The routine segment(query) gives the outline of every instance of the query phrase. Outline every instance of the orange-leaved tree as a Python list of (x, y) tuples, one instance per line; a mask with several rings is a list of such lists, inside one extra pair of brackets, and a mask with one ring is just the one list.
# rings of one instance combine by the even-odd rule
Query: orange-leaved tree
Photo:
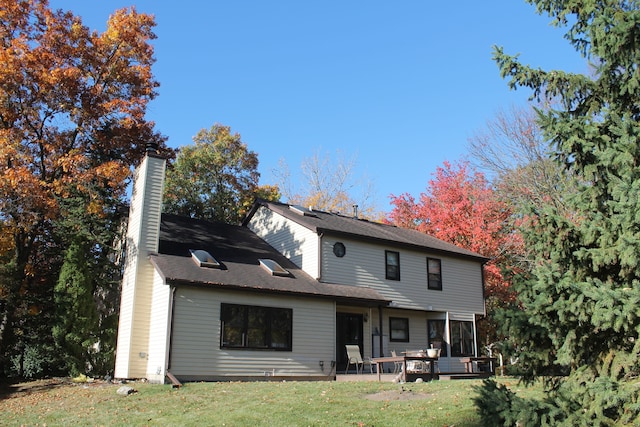
[(460, 162), (454, 165), (445, 161), (443, 166), (437, 168), (434, 179), (430, 180), (426, 193), (422, 193), (417, 201), (411, 194), (391, 196), (391, 203), (394, 207), (388, 216), (388, 221), (398, 226), (415, 229), (480, 254), (490, 259), (484, 266), (485, 290), (489, 308), (512, 301), (514, 297), (509, 285), (509, 281), (503, 274), (504, 268), (509, 267), (509, 255), (518, 243), (518, 236), (514, 234), (510, 225), (511, 210), (508, 205), (498, 198), (493, 188), (483, 174), (472, 169), (467, 162)]
[(141, 160), (146, 144), (152, 143), (164, 150), (164, 138), (154, 130), (154, 123), (145, 119), (147, 103), (155, 97), (158, 84), (154, 79), (151, 70), (154, 59), (150, 42), (155, 36), (152, 30), (155, 24), (152, 16), (138, 13), (134, 8), (118, 10), (109, 19), (104, 33), (92, 31), (70, 12), (51, 10), (46, 0), (0, 0), (0, 230), (3, 242), (11, 241), (0, 262), (3, 277), (0, 281), (0, 357), (7, 358), (21, 345), (19, 341), (27, 332), (21, 329), (27, 315), (46, 315), (52, 301), (38, 300), (51, 294), (63, 256), (64, 245), (70, 241), (56, 229), (56, 221), (65, 217), (64, 200), (72, 195), (83, 197), (86, 212), (103, 217), (114, 210), (113, 202), (124, 196), (131, 167)]

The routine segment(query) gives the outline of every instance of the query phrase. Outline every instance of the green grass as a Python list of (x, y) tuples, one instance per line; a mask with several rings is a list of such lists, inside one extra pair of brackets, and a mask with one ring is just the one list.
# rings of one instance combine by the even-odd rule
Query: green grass
[[(0, 425), (56, 426), (60, 425), (71, 426), (252, 426), (455, 426), (477, 427), (484, 426), (473, 405), (473, 386), (481, 384), (480, 380), (462, 380), (403, 384), (368, 382), (272, 382), (188, 383), (178, 390), (170, 386), (139, 383), (130, 384), (137, 392), (126, 397), (115, 394), (120, 385), (99, 383), (85, 384), (68, 384), (3, 395), (0, 401)], [(513, 379), (500, 379), (520, 395), (539, 393), (538, 387), (526, 388)], [(372, 395), (383, 394), (382, 400), (372, 400)]]

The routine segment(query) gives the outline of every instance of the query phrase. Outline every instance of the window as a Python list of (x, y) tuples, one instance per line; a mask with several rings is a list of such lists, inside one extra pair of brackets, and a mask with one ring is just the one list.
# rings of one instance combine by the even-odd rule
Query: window
[(428, 285), (428, 289), (438, 290), (442, 290), (441, 259), (427, 258), (427, 267)]
[(445, 333), (445, 320), (428, 320), (428, 344), (429, 348), (441, 349), (440, 356), (443, 357), (447, 356), (447, 347), (446, 342), (444, 337)]
[(400, 270), (399, 253), (392, 251), (385, 251), (386, 279), (391, 280), (400, 280)]
[(228, 348), (257, 349), (292, 351), (292, 309), (239, 305), (222, 303), (221, 308), (221, 348)]
[(474, 349), (474, 339), (473, 322), (469, 321), (450, 321), (451, 335), (451, 342), (452, 356), (472, 356), (475, 354)]
[(390, 328), (389, 326), (390, 334), (390, 341), (401, 342), (409, 342), (409, 318), (397, 318), (389, 317)]
[(335, 256), (340, 258), (345, 256), (346, 252), (346, 248), (344, 244), (341, 242), (336, 242), (333, 246), (333, 252)]

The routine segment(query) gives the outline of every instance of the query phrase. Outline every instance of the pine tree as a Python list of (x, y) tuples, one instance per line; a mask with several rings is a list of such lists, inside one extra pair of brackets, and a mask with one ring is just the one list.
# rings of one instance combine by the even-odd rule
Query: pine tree
[[(548, 401), (536, 405), (512, 404), (503, 419), (514, 419), (512, 414), (521, 410), (519, 420), (538, 419), (542, 424), (565, 425), (609, 425), (633, 420), (640, 412), (638, 378), (640, 367), (640, 151), (640, 11), (636, 1), (600, 0), (570, 1), (534, 0), (539, 13), (548, 14), (558, 26), (570, 26), (565, 38), (583, 55), (593, 63), (595, 73), (593, 77), (556, 71), (547, 72), (524, 65), (498, 48), (495, 57), (504, 77), (509, 77), (511, 87), (523, 86), (533, 90), (533, 96), (559, 99), (560, 108), (539, 112), (540, 124), (546, 138), (553, 143), (556, 158), (580, 180), (577, 193), (567, 198), (568, 210), (560, 212), (552, 206), (532, 206), (524, 236), (530, 259), (531, 270), (518, 283), (520, 310), (514, 310), (506, 317), (505, 328), (520, 351), (526, 380), (549, 374), (566, 374), (547, 381)], [(477, 405), (482, 409), (490, 407), (491, 393), (486, 393)]]
[(68, 372), (73, 376), (86, 373), (90, 367), (90, 355), (93, 351), (93, 347), (98, 341), (98, 315), (93, 297), (93, 285), (87, 257), (88, 248), (77, 239), (68, 248), (58, 281), (54, 290), (54, 295), (56, 319), (53, 328), (53, 335), (56, 343), (66, 356)]

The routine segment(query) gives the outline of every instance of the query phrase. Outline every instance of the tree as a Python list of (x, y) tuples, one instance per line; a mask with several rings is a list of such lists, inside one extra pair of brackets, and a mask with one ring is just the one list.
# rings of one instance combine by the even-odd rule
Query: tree
[(66, 356), (66, 363), (68, 371), (73, 376), (89, 372), (90, 360), (89, 354), (99, 342), (97, 334), (99, 323), (97, 310), (93, 298), (92, 278), (88, 267), (90, 261), (87, 257), (88, 249), (87, 244), (76, 240), (69, 247), (54, 292), (55, 309), (56, 313), (53, 334), (56, 343)]
[[(472, 170), (468, 163), (463, 162), (456, 165), (445, 162), (443, 166), (437, 168), (434, 179), (429, 182), (427, 192), (420, 195), (419, 202), (411, 195), (392, 196), (391, 203), (395, 208), (390, 212), (388, 220), (397, 226), (414, 229), (480, 254), (491, 259), (484, 267), (485, 284), (488, 310), (490, 314), (497, 307), (511, 302), (514, 297), (509, 281), (503, 276), (503, 269), (509, 265), (510, 259), (508, 255), (518, 243), (517, 236), (510, 232), (509, 219), (511, 211), (506, 203), (498, 199), (492, 187), (483, 174)], [(485, 327), (483, 337), (491, 341), (495, 340), (495, 327)]]
[(345, 158), (339, 150), (333, 160), (330, 155), (318, 151), (311, 157), (303, 159), (301, 166), (304, 182), (301, 187), (295, 186), (287, 164), (281, 160), (279, 169), (276, 173), (279, 180), (279, 187), (283, 189), (283, 195), (289, 204), (305, 206), (311, 206), (315, 209), (330, 212), (338, 212), (350, 215), (356, 213), (365, 217), (372, 217), (378, 215), (375, 211), (375, 207), (371, 204), (372, 190), (372, 183), (364, 179), (359, 179), (354, 176), (356, 157)]
[(470, 157), (475, 164), (490, 174), (498, 196), (518, 211), (531, 204), (554, 204), (557, 208), (562, 208), (568, 195), (575, 192), (575, 182), (570, 172), (553, 159), (553, 151), (549, 141), (545, 137), (537, 121), (538, 114), (532, 105), (525, 107), (516, 107), (498, 112), (493, 120), (488, 121), (485, 128), (477, 132), (469, 141)]
[[(105, 33), (91, 32), (73, 13), (50, 10), (46, 0), (0, 0), (0, 153), (0, 218), (3, 236), (9, 235), (10, 246), (1, 267), (5, 275), (0, 284), (0, 356), (3, 362), (24, 346), (23, 338), (32, 335), (28, 325), (49, 325), (53, 307), (51, 296), (62, 262), (65, 246), (70, 240), (56, 229), (56, 220), (67, 215), (61, 202), (76, 191), (86, 196), (90, 213), (105, 212), (113, 209), (107, 203), (124, 197), (131, 166), (137, 164), (144, 154), (145, 144), (152, 143), (164, 150), (164, 138), (153, 130), (154, 124), (144, 119), (147, 103), (156, 96), (157, 83), (152, 77), (153, 49), (149, 41), (155, 37), (151, 29), (155, 24), (151, 16), (137, 13), (133, 8), (116, 11), (110, 18)], [(100, 196), (106, 193), (111, 196), (107, 201)]]
[(257, 154), (249, 150), (238, 133), (231, 134), (231, 128), (216, 123), (209, 130), (203, 129), (193, 138), (195, 145), (181, 147), (174, 163), (168, 168), (164, 193), (164, 211), (190, 217), (238, 224), (257, 195), (274, 201), (280, 198), (276, 187), (259, 187), (258, 158)]
[[(542, 420), (554, 425), (609, 425), (633, 421), (640, 414), (637, 378), (640, 373), (640, 312), (637, 307), (640, 300), (640, 220), (637, 215), (640, 210), (640, 168), (637, 163), (640, 153), (640, 49), (640, 11), (636, 1), (539, 1), (534, 2), (540, 12), (552, 17), (555, 25), (569, 27), (565, 38), (583, 55), (595, 63), (595, 77), (556, 71), (545, 71), (521, 64), (518, 59), (496, 48), (495, 59), (511, 87), (522, 86), (532, 89), (534, 97), (560, 99), (559, 107), (539, 113), (539, 122), (545, 138), (552, 142), (558, 159), (567, 170), (579, 178), (577, 193), (566, 200), (568, 209), (561, 211), (552, 204), (530, 206), (528, 227), (523, 230), (525, 243), (530, 249), (530, 269), (517, 284), (519, 309), (506, 313), (506, 326), (522, 355), (525, 378), (531, 380), (541, 374), (562, 372), (566, 375), (548, 382), (546, 402), (511, 400), (499, 417), (505, 420), (518, 414), (520, 420)], [(498, 399), (512, 399), (504, 389), (494, 394), (486, 388), (478, 406), (485, 411)]]
[[(78, 325), (78, 328), (69, 332), (93, 344), (85, 348), (80, 363), (69, 368), (82, 367), (89, 369), (80, 373), (103, 375), (112, 371), (114, 362), (120, 294), (120, 285), (122, 274), (120, 262), (125, 220), (123, 206), (118, 203), (120, 199), (112, 199), (107, 190), (94, 188), (94, 196), (99, 193), (99, 198), (109, 209), (95, 210), (93, 199), (80, 191), (71, 192), (68, 197), (59, 201), (61, 208), (67, 215), (57, 219), (54, 223), (59, 235), (66, 236), (61, 239), (61, 246), (68, 248), (54, 291), (54, 298), (64, 298), (67, 288), (62, 287), (69, 280), (62, 277), (67, 269), (67, 274), (77, 271), (85, 272), (90, 280), (73, 282), (73, 291), (87, 296), (86, 301), (90, 306), (74, 310), (59, 310), (61, 305), (56, 302), (55, 311), (58, 315), (53, 324)], [(77, 321), (83, 310), (94, 310), (97, 316), (94, 329), (82, 327), (83, 321)], [(82, 256), (73, 254), (72, 248), (83, 247)], [(75, 288), (84, 285), (84, 291)], [(70, 365), (66, 362), (74, 356), (66, 358), (65, 365)]]

